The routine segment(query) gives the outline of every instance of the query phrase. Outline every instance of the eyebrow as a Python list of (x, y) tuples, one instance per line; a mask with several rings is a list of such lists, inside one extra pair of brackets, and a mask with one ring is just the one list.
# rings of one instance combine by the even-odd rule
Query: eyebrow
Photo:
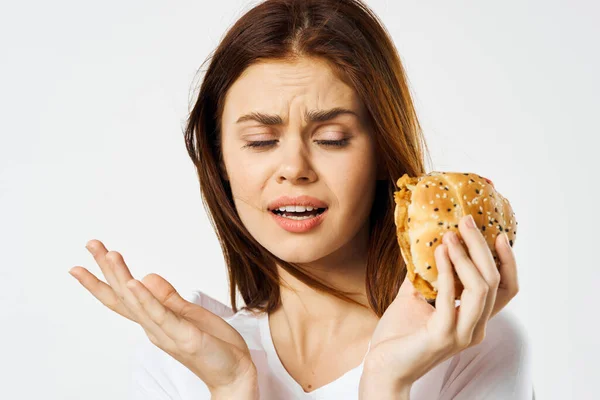
[[(305, 121), (316, 122), (324, 122), (335, 118), (340, 115), (349, 114), (358, 117), (357, 113), (348, 109), (338, 107), (328, 110), (311, 110), (304, 114)], [(265, 125), (283, 125), (283, 119), (278, 115), (273, 115), (257, 112), (253, 112), (239, 117), (235, 124), (253, 120)]]

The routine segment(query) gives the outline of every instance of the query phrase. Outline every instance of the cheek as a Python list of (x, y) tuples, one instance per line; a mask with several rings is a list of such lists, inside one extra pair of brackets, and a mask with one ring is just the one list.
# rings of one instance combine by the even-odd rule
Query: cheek
[(254, 209), (262, 211), (261, 203), (262, 199), (261, 194), (264, 189), (265, 182), (264, 173), (260, 172), (256, 165), (252, 166), (238, 159), (238, 162), (226, 163), (227, 173), (235, 205), (241, 219), (244, 220), (244, 215)]
[(253, 210), (262, 211), (261, 200), (261, 196), (262, 188), (264, 184), (264, 180), (258, 180), (246, 172), (245, 174), (237, 176), (230, 176), (230, 184), (235, 205), (239, 215), (243, 220), (245, 215)]
[(370, 201), (374, 192), (376, 181), (376, 167), (374, 159), (365, 154), (361, 154), (351, 158), (345, 165), (339, 166), (338, 171), (344, 171), (331, 176), (333, 188), (332, 189), (341, 204), (348, 204), (350, 208), (358, 210), (363, 209), (369, 209)]
[(254, 160), (246, 157), (242, 154), (233, 154), (225, 159), (225, 164), (231, 187), (234, 196), (240, 196), (244, 199), (260, 195), (260, 190), (264, 187), (265, 175), (264, 166)]

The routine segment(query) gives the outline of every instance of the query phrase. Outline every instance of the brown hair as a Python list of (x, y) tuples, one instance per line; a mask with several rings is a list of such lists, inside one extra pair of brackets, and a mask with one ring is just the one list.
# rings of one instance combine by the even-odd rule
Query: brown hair
[(240, 292), (248, 311), (273, 312), (280, 304), (279, 279), (276, 264), (308, 285), (350, 302), (360, 304), (338, 289), (329, 286), (312, 276), (298, 264), (279, 259), (258, 243), (245, 228), (236, 211), (229, 183), (224, 177), (220, 123), (227, 90), (248, 66), (265, 60), (292, 61), (302, 57), (317, 57), (326, 61), (339, 78), (354, 88), (366, 107), (378, 154), (378, 160), (388, 179), (376, 181), (376, 192), (369, 220), (369, 239), (366, 274), (366, 288), (369, 305), (380, 317), (395, 297), (406, 274), (406, 268), (400, 253), (395, 230), (393, 193), (396, 189), (396, 180), (405, 173), (415, 176), (425, 173), (424, 158), (427, 149), (409, 90), (406, 75), (395, 47), (387, 31), (374, 13), (361, 0), (267, 0), (252, 8), (233, 25), (209, 58), (210, 62), (185, 128), (186, 147), (197, 171), (204, 204), (223, 251), (228, 270), (232, 308), (236, 313), (236, 287)]

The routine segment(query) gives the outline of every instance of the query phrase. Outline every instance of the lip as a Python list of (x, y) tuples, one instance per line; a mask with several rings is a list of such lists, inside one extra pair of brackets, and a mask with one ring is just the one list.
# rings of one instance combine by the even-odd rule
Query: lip
[(327, 204), (321, 200), (307, 195), (304, 195), (295, 197), (285, 196), (280, 197), (268, 204), (268, 210), (271, 211), (278, 208), (282, 206), (291, 205), (307, 206), (311, 206), (314, 208), (328, 208)]
[(269, 212), (272, 216), (280, 227), (289, 232), (296, 233), (300, 233), (307, 232), (311, 230), (320, 225), (323, 220), (328, 212), (328, 208), (325, 211), (315, 217), (309, 219), (303, 220), (294, 220), (283, 217), (269, 210)]

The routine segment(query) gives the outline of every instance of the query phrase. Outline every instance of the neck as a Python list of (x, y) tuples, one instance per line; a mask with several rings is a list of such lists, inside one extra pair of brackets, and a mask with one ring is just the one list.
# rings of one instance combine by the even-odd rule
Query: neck
[(293, 344), (300, 358), (311, 358), (310, 354), (318, 354), (322, 347), (326, 346), (361, 342), (365, 347), (379, 318), (368, 306), (365, 283), (368, 236), (367, 226), (349, 243), (330, 255), (306, 266), (307, 271), (326, 284), (340, 290), (355, 293), (347, 295), (364, 306), (354, 304), (312, 288), (297, 279), (282, 268), (278, 266), (280, 277), (284, 283), (280, 287), (282, 306), (270, 315), (271, 332), (280, 336), (285, 342)]

